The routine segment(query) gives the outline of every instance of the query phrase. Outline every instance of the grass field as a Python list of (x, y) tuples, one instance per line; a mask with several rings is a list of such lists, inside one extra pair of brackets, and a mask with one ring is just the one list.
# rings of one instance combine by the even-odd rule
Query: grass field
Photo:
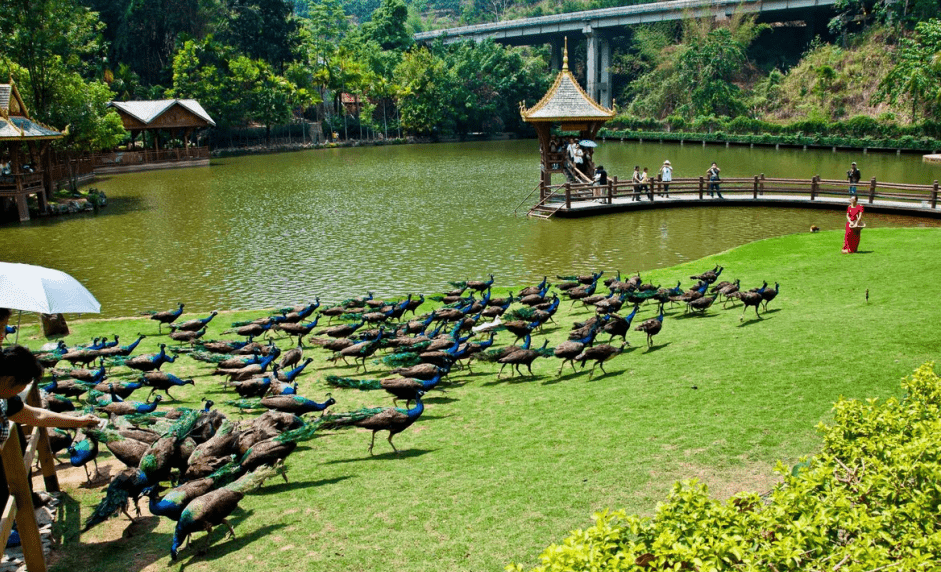
[[(473, 364), (474, 373), (452, 373), (445, 392), (431, 392), (423, 418), (394, 440), (403, 453), (396, 457), (380, 433), (373, 458), (366, 453), (370, 434), (363, 429), (327, 432), (302, 446), (288, 460), (290, 484), (274, 480), (244, 500), (232, 520), (238, 537), (224, 540), (224, 527), (210, 533), (211, 547), (197, 554), (206, 541), (201, 533), (176, 566), (190, 570), (233, 570), (248, 564), (273, 569), (344, 572), (501, 570), (509, 562), (534, 563), (544, 547), (589, 522), (592, 511), (610, 507), (648, 515), (676, 480), (699, 478), (722, 498), (740, 490), (767, 491), (777, 480), (772, 469), (778, 460), (790, 465), (820, 446), (813, 426), (826, 418), (837, 397), (884, 397), (899, 393), (899, 379), (941, 353), (934, 285), (941, 272), (941, 229), (866, 229), (859, 255), (840, 255), (841, 233), (827, 232), (764, 240), (682, 266), (641, 273), (645, 280), (668, 286), (720, 264), (726, 267), (721, 279), (741, 279), (744, 288), (779, 281), (782, 292), (759, 321), (752, 310), (714, 307), (704, 316), (685, 315), (679, 306), (669, 311), (653, 348), (647, 349), (642, 332), (630, 332), (630, 348), (605, 366), (609, 374), (559, 371), (559, 360), (536, 360), (533, 377), (497, 377), (494, 364)], [(68, 495), (57, 528), (60, 544), (51, 570), (155, 570), (167, 568), (172, 523), (147, 516), (131, 526), (123, 516), (80, 535), (80, 524), (102, 496), (102, 488), (80, 487), (85, 472), (64, 465), (60, 473)], [(206, 394), (220, 404), (229, 398), (207, 366), (183, 357), (163, 369), (197, 380), (178, 395), (192, 407)], [(156, 334), (156, 323), (145, 319), (72, 322), (71, 345), (114, 332), (129, 343), (137, 332)], [(310, 348), (305, 353), (317, 359), (300, 379), (300, 394), (320, 400), (330, 390), (321, 379), (330, 372), (353, 376), (353, 367), (334, 367), (323, 350)], [(547, 337), (551, 346), (565, 339), (571, 323), (591, 316), (587, 309), (564, 302), (555, 322), (532, 340), (538, 346)], [(332, 389), (339, 410), (391, 404), (386, 393)], [(219, 339), (231, 321), (264, 315), (259, 312), (218, 315), (206, 337)], [(23, 328), (28, 346), (39, 347), (35, 325)], [(370, 361), (368, 378), (387, 375), (385, 368)], [(147, 337), (144, 351), (153, 351), (163, 338)], [(642, 308), (634, 324), (653, 316), (652, 306)], [(511, 343), (510, 333), (501, 333), (496, 345)]]

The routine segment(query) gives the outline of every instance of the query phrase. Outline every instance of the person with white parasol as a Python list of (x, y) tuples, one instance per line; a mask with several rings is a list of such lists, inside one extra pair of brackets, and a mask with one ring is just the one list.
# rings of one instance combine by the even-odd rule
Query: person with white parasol
[[(64, 272), (38, 266), (0, 262), (0, 344), (2, 344), (11, 314), (11, 309), (44, 313), (73, 312), (100, 312), (100, 304), (79, 282)], [(42, 367), (27, 348), (15, 345), (0, 352), (0, 428), (0, 443), (4, 442), (8, 434), (8, 420), (33, 426), (68, 428), (93, 427), (99, 422), (99, 418), (92, 414), (79, 417), (58, 413), (25, 405), (18, 396), (31, 381), (41, 379)]]

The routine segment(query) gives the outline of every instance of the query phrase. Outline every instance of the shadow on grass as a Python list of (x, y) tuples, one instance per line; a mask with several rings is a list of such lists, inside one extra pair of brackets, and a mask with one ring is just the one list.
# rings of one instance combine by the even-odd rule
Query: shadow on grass
[[(329, 479), (323, 479), (312, 481), (293, 481), (285, 484), (282, 479), (280, 483), (263, 487), (253, 494), (256, 496), (267, 496), (285, 493), (297, 490), (319, 487), (338, 483), (353, 478), (350, 474)], [(288, 477), (290, 479), (290, 470)]]
[[(224, 525), (215, 527), (210, 533), (199, 539), (193, 538), (189, 546), (178, 554), (181, 559), (186, 558), (185, 562), (181, 562), (180, 571), (185, 570), (186, 566), (203, 561), (213, 561), (224, 557), (233, 552), (239, 551), (255, 541), (264, 537), (287, 525), (279, 523), (264, 526), (257, 529), (248, 534), (240, 535), (236, 531), (236, 536), (228, 540), (224, 540), (229, 531)], [(233, 528), (237, 528), (237, 523), (245, 519), (252, 512), (250, 511), (236, 518), (230, 518)]]
[(675, 316), (674, 319), (677, 320), (682, 320), (690, 318), (711, 318), (720, 316), (718, 313), (704, 313), (697, 311), (694, 312), (686, 313), (682, 315)]
[(658, 351), (671, 345), (673, 342), (665, 342), (665, 343), (648, 347), (644, 353), (644, 354), (648, 354), (653, 352)]
[(757, 323), (761, 323), (765, 320), (764, 319), (759, 317), (760, 318), (755, 318), (742, 321), (737, 327), (740, 327), (738, 328), (749, 326)]
[(543, 385), (552, 385), (578, 377), (581, 377), (585, 375), (585, 371), (574, 370), (569, 373), (565, 375), (557, 374), (547, 381), (543, 382)]
[[(341, 460), (328, 461), (324, 463), (328, 465), (352, 463), (364, 461), (412, 458), (415, 457), (420, 457), (426, 454), (434, 452), (434, 449), (399, 449), (401, 453), (397, 454), (393, 451), (389, 451), (385, 453), (376, 454), (369, 456), (368, 451), (364, 457), (353, 458)], [(376, 442), (376, 448), (380, 444)], [(368, 444), (365, 448), (364, 449), (368, 448)]]
[(448, 397), (430, 397), (430, 398), (426, 396), (423, 400), (425, 404), (446, 404), (456, 402), (460, 399)]

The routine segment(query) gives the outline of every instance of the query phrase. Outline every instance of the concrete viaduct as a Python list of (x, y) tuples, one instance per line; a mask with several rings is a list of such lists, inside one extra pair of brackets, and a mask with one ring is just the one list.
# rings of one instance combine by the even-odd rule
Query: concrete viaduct
[(480, 42), (488, 38), (505, 45), (528, 45), (550, 43), (552, 47), (552, 69), (561, 69), (561, 56), (563, 37), (583, 34), (587, 42), (587, 65), (585, 83), (587, 94), (603, 105), (610, 108), (613, 102), (609, 68), (611, 63), (612, 43), (619, 37), (624, 35), (624, 28), (635, 25), (692, 18), (706, 18), (727, 19), (734, 13), (757, 13), (761, 22), (784, 22), (805, 21), (818, 17), (830, 17), (838, 0), (673, 0), (651, 3), (569, 13), (437, 30), (415, 34), (415, 42), (430, 43), (440, 40), (446, 44), (469, 40)]

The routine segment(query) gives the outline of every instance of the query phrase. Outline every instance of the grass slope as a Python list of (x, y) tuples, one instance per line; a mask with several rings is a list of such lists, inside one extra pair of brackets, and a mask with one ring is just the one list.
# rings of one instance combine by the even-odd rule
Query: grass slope
[[(507, 562), (534, 563), (542, 548), (590, 522), (591, 512), (608, 506), (648, 514), (676, 480), (698, 477), (723, 497), (740, 490), (766, 491), (773, 482), (772, 467), (778, 459), (790, 464), (820, 446), (813, 426), (825, 418), (837, 397), (883, 397), (898, 393), (898, 379), (941, 353), (941, 341), (934, 333), (939, 317), (932, 286), (941, 272), (939, 229), (866, 229), (860, 255), (840, 255), (841, 232), (797, 235), (760, 241), (695, 262), (642, 274), (646, 280), (669, 286), (721, 263), (725, 268), (722, 279), (740, 278), (746, 288), (778, 280), (781, 292), (761, 321), (740, 308), (713, 308), (704, 316), (685, 316), (681, 307), (669, 311), (654, 348), (647, 350), (642, 332), (630, 332), (631, 349), (607, 364), (608, 376), (567, 370), (557, 377), (558, 360), (536, 360), (534, 378), (497, 378), (495, 365), (474, 364), (474, 374), (454, 374), (444, 393), (432, 392), (423, 418), (395, 439), (402, 457), (394, 456), (380, 433), (374, 458), (367, 454), (369, 433), (360, 429), (325, 434), (303, 446), (288, 459), (290, 484), (275, 480), (244, 500), (232, 519), (238, 538), (223, 541), (223, 530), (215, 530), (205, 555), (189, 548), (181, 553), (183, 567), (194, 570), (232, 570), (247, 563), (278, 569), (330, 571), (433, 571), (500, 570)], [(122, 516), (79, 536), (79, 524), (103, 495), (101, 490), (71, 486), (57, 530), (62, 542), (51, 570), (157, 570), (167, 567), (172, 525), (149, 517), (130, 527)], [(221, 403), (227, 399), (207, 366), (182, 357), (164, 369), (186, 376), (196, 375), (196, 385), (178, 393), (191, 406), (204, 394)], [(73, 323), (72, 343), (115, 332), (130, 342), (137, 331), (156, 332), (156, 324), (145, 319)], [(324, 354), (311, 348), (305, 352), (319, 359), (301, 377), (300, 394), (320, 400), (328, 390), (321, 378), (330, 373), (352, 375), (352, 368), (323, 361)], [(538, 346), (547, 335), (552, 346), (565, 338), (571, 323), (591, 314), (565, 302), (555, 325), (533, 339)], [(333, 389), (337, 410), (390, 403), (385, 393)], [(217, 338), (230, 321), (263, 314), (255, 312), (217, 316), (208, 337)], [(33, 347), (40, 345), (34, 327), (23, 329)], [(370, 362), (368, 378), (386, 374), (380, 366)], [(652, 317), (653, 307), (644, 307), (635, 322)], [(149, 352), (162, 339), (155, 336), (145, 340)], [(502, 333), (496, 345), (510, 343), (509, 334)], [(68, 481), (80, 469), (60, 472)]]

